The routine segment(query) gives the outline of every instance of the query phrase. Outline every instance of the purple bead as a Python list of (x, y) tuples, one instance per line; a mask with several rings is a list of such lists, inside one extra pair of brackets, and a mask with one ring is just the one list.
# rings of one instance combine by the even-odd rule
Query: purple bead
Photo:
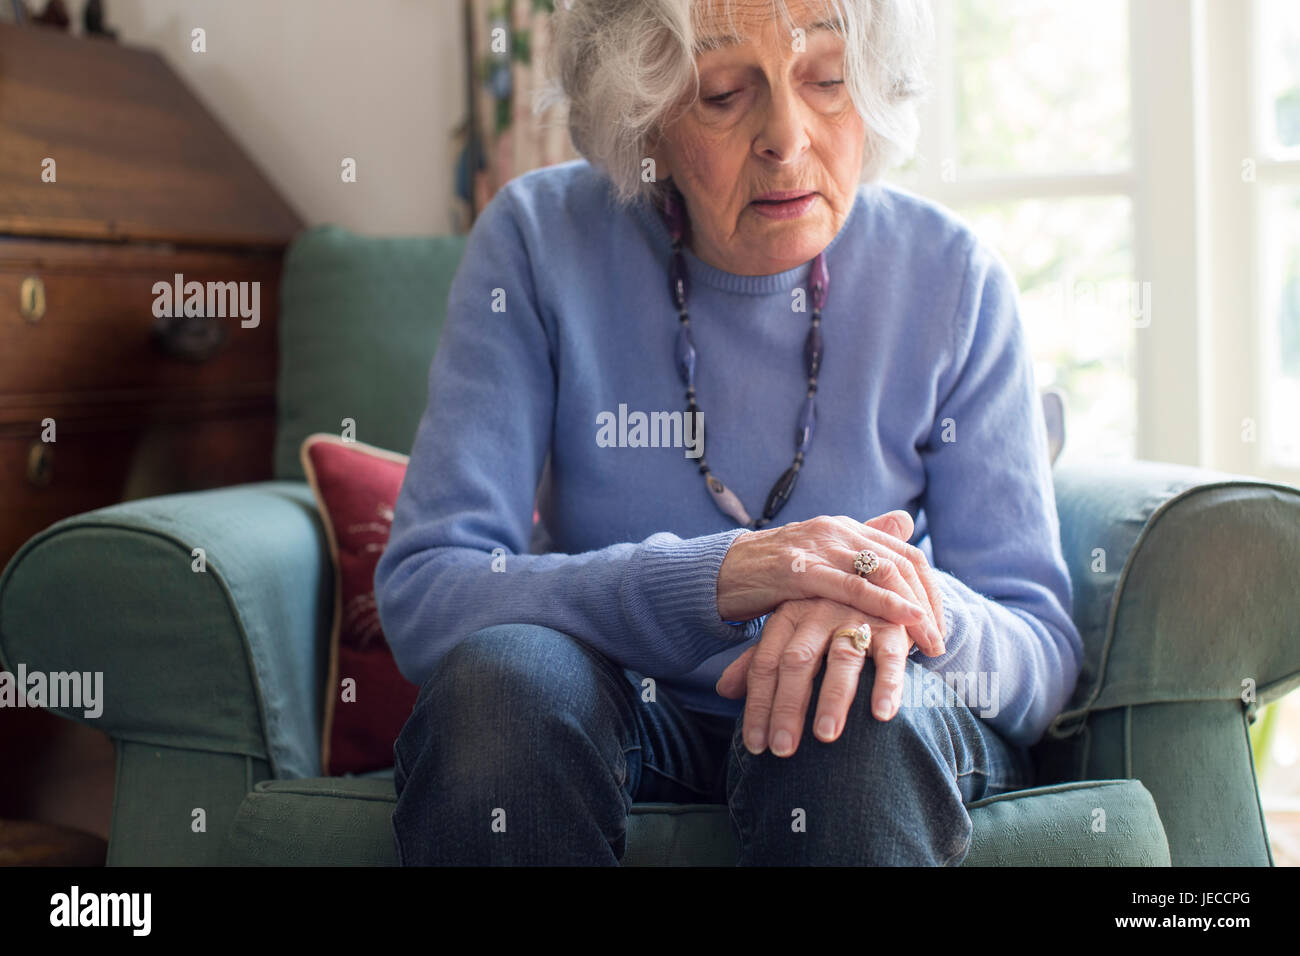
[(667, 227), (671, 236), (675, 241), (681, 239), (684, 233), (685, 221), (685, 213), (681, 202), (675, 190), (667, 195), (666, 206)]
[(797, 452), (807, 452), (814, 434), (816, 422), (815, 407), (815, 396), (808, 396), (805, 401), (799, 420), (796, 435)]
[(819, 372), (821, 364), (823, 348), (822, 336), (819, 324), (811, 327), (805, 341), (804, 356), (808, 378), (814, 378)]
[(724, 485), (715, 476), (709, 475), (706, 480), (709, 491), (718, 508), (742, 526), (748, 526), (752, 520), (738, 497)]
[(823, 309), (829, 284), (829, 274), (825, 263), (824, 254), (819, 253), (813, 261), (809, 279), (809, 288), (814, 309), (819, 312)]
[(689, 283), (687, 267), (684, 257), (681, 253), (675, 253), (670, 264), (670, 293), (676, 306), (680, 310), (685, 308), (689, 294)]
[(696, 354), (689, 328), (680, 325), (676, 342), (676, 357), (677, 369), (682, 382), (688, 387), (693, 387)]

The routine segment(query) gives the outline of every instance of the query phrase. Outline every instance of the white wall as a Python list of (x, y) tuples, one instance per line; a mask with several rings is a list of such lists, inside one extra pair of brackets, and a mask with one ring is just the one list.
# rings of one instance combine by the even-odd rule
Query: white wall
[[(309, 225), (331, 221), (365, 234), (425, 234), (450, 232), (455, 150), (451, 136), (465, 114), (463, 31), (460, 0), (107, 0), (107, 24), (119, 31), (119, 42), (156, 49), (243, 147)], [(340, 162), (346, 156), (358, 160), (357, 183), (341, 182)], [(191, 53), (191, 29), (206, 29), (207, 53)], [(79, 34), (83, 1), (68, 3)]]

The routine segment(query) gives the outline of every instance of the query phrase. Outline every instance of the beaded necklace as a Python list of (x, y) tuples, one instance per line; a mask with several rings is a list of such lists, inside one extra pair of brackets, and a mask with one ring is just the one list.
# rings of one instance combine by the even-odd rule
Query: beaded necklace
[[(815, 399), (822, 356), (821, 313), (829, 285), (829, 275), (823, 254), (819, 253), (812, 262), (808, 282), (808, 294), (813, 306), (811, 326), (804, 344), (804, 361), (808, 379), (808, 391), (797, 423), (795, 439), (796, 452), (792, 464), (773, 485), (766, 499), (761, 517), (752, 519), (737, 496), (712, 473), (702, 454), (698, 466), (714, 504), (724, 513), (741, 525), (756, 530), (769, 525), (791, 496), (815, 429)], [(667, 195), (664, 212), (672, 242), (672, 258), (670, 268), (670, 293), (678, 311), (680, 325), (676, 339), (675, 356), (679, 377), (686, 387), (687, 415), (701, 414), (695, 398), (694, 376), (696, 356), (687, 308), (689, 284), (682, 244), (686, 218), (681, 194), (673, 186)]]

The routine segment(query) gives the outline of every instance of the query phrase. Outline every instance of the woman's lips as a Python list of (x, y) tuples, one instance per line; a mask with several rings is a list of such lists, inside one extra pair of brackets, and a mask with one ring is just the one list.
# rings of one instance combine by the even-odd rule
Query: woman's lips
[(791, 189), (793, 190), (785, 190), (771, 191), (756, 197), (756, 201), (782, 201), (795, 199), (816, 192), (812, 190)]
[[(816, 198), (817, 193), (806, 193), (800, 194), (790, 194), (796, 197), (777, 200), (768, 199), (754, 200), (750, 205), (754, 211), (770, 219), (788, 220), (800, 217), (806, 214)], [(768, 196), (780, 196), (784, 194), (776, 193)]]

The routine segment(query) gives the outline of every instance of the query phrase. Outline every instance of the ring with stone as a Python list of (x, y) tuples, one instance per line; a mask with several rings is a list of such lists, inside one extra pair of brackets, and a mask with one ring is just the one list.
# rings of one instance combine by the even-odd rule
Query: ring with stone
[(857, 650), (865, 653), (870, 648), (871, 630), (866, 622), (856, 627), (841, 627), (833, 634), (833, 639), (843, 636), (849, 638)]
[(854, 564), (855, 571), (859, 576), (866, 577), (878, 569), (880, 563), (878, 557), (873, 551), (867, 550), (862, 550), (857, 554)]

